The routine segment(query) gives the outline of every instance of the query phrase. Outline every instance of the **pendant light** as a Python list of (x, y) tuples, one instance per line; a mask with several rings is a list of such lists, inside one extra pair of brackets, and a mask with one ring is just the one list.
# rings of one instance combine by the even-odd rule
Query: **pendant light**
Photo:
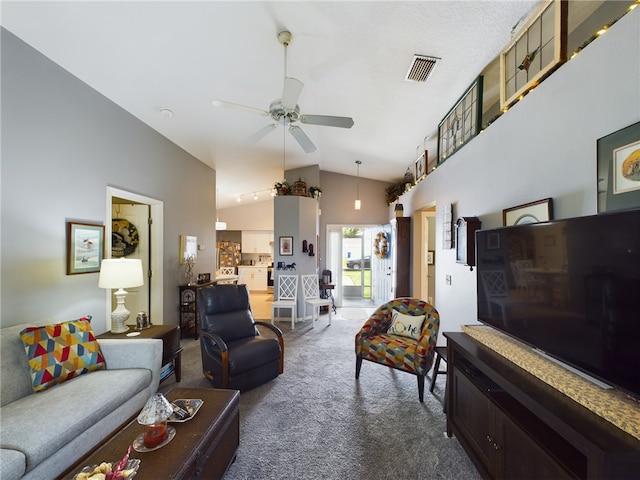
[(361, 208), (361, 203), (359, 195), (359, 169), (362, 162), (360, 160), (356, 160), (355, 162), (357, 166), (357, 181), (356, 198), (354, 206), (355, 206), (355, 210), (360, 210)]
[[(219, 219), (218, 215), (216, 213), (216, 218), (215, 227), (216, 231), (226, 230), (227, 228), (227, 223), (225, 222), (221, 222)], [(216, 201), (219, 194), (219, 188), (216, 188)]]

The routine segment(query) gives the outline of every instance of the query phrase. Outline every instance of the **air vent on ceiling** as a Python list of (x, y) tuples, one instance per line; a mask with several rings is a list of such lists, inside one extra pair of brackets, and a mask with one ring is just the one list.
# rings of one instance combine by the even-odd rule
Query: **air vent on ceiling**
[(414, 55), (414, 57), (407, 73), (405, 80), (422, 83), (426, 81), (433, 70), (438, 59), (440, 58), (421, 55)]

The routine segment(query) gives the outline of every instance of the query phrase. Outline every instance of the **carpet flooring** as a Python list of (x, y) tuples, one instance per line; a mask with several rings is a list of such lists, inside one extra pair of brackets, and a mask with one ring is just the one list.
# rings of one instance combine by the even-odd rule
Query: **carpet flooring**
[[(237, 459), (225, 476), (225, 480), (318, 479), (334, 480), (436, 479), (476, 480), (481, 478), (456, 439), (445, 436), (446, 422), (443, 407), (445, 375), (438, 376), (434, 393), (425, 392), (424, 404), (418, 401), (417, 382), (414, 376), (369, 362), (364, 362), (359, 380), (355, 380), (354, 336), (368, 315), (364, 309), (339, 309), (329, 327), (326, 314), (311, 329), (311, 320), (297, 324), (292, 332), (287, 321), (278, 324), (285, 333), (285, 373), (270, 382), (240, 395), (240, 444)], [(184, 387), (210, 388), (210, 383), (202, 376), (199, 342), (192, 339), (183, 339), (183, 381), (178, 385)], [(175, 386), (175, 378), (171, 378), (161, 385), (164, 392)]]

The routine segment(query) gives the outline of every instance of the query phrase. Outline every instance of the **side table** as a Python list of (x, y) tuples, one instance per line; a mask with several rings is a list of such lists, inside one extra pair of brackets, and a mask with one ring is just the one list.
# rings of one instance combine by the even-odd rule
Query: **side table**
[[(180, 327), (177, 325), (153, 325), (146, 329), (139, 330), (132, 329), (128, 332), (116, 334), (110, 332), (106, 332), (97, 336), (97, 339), (127, 339), (131, 338), (135, 339), (142, 338), (146, 338), (161, 339), (163, 343), (163, 352), (162, 365), (163, 367), (170, 363), (173, 363), (176, 382), (181, 382), (181, 357), (182, 349), (180, 345)], [(140, 333), (137, 335), (132, 335), (132, 333)], [(160, 381), (166, 380), (167, 376)]]
[(320, 298), (325, 299), (331, 299), (333, 312), (336, 313), (336, 308), (334, 299), (332, 291), (335, 289), (335, 285), (331, 284), (327, 284), (320, 282), (319, 286), (320, 292)]

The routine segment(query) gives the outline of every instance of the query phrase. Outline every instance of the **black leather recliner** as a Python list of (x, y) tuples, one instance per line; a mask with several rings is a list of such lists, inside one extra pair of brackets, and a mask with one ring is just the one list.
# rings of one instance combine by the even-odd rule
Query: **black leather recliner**
[[(214, 388), (231, 389), (245, 391), (271, 380), (283, 372), (284, 342), (281, 329), (267, 322), (254, 321), (249, 300), (249, 292), (246, 285), (221, 284), (200, 288), (198, 301), (201, 326), (201, 335), (200, 340), (204, 375), (212, 382)], [(274, 333), (275, 337), (262, 335), (256, 325), (263, 326)]]

